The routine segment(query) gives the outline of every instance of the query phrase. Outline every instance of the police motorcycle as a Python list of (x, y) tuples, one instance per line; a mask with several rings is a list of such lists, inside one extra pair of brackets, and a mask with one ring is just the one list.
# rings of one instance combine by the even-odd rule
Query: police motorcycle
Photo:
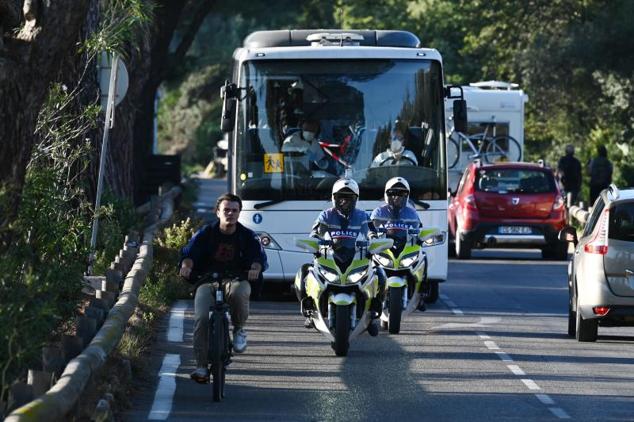
[(419, 230), (406, 227), (393, 227), (399, 223), (389, 224), (385, 227), (376, 229), (380, 238), (393, 239), (393, 246), (373, 256), (375, 263), (383, 268), (387, 277), (385, 299), (380, 317), (381, 327), (388, 330), (390, 334), (398, 334), (400, 331), (401, 319), (420, 307), (424, 294), (428, 282), (427, 275), (428, 262), (424, 247), (431, 246), (444, 242), (444, 234), (436, 228), (431, 228)]
[[(345, 251), (338, 250), (337, 242), (332, 240), (332, 236), (325, 236), (325, 240), (313, 238), (297, 239), (295, 245), (314, 254), (312, 268), (309, 267), (305, 279), (305, 287), (306, 299), (302, 301), (302, 313), (312, 319), (315, 328), (328, 338), (337, 356), (347, 356), (350, 341), (366, 330), (372, 335), (378, 334), (376, 331), (372, 332), (372, 319), (380, 312), (379, 285), (377, 271), (371, 257), (392, 247), (394, 241), (388, 238), (365, 240), (356, 240), (354, 248), (349, 248)], [(295, 279), (295, 288), (300, 290), (302, 276), (300, 270)]]
[[(427, 279), (427, 255), (422, 248), (444, 243), (444, 233), (434, 228), (420, 230), (421, 222), (414, 208), (408, 205), (410, 186), (406, 179), (398, 176), (387, 180), (385, 187), (385, 204), (375, 209), (371, 216), (377, 235), (395, 240), (392, 248), (374, 256), (375, 262), (383, 268), (388, 278), (386, 284), (385, 301), (381, 317), (381, 327), (389, 329), (390, 333), (396, 334), (400, 332), (401, 318), (419, 308), (424, 311), (423, 294), (429, 291)], [(422, 206), (429, 206), (423, 202)]]

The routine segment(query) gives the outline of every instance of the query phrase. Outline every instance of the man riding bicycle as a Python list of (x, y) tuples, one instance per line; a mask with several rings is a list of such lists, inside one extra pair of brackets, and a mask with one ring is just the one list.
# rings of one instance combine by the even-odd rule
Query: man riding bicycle
[[(384, 193), (385, 204), (374, 209), (370, 216), (371, 224), (371, 230), (370, 237), (377, 237), (377, 231), (382, 231), (389, 238), (394, 239), (394, 244), (393, 248), (398, 248), (402, 249), (403, 245), (407, 240), (407, 234), (409, 229), (420, 229), (422, 224), (416, 210), (408, 204), (410, 189), (409, 183), (403, 177), (393, 177), (386, 182)], [(424, 311), (425, 309), (424, 301), (420, 300), (419, 310)]]
[[(267, 267), (266, 257), (256, 233), (237, 222), (243, 205), (241, 199), (235, 195), (227, 193), (220, 196), (216, 203), (216, 214), (219, 222), (207, 225), (196, 232), (181, 252), (180, 275), (188, 280), (193, 272), (200, 274), (209, 273), (227, 274), (233, 277), (247, 274), (247, 280), (239, 279), (227, 283), (225, 294), (231, 310), (231, 318), (234, 329), (233, 334), (233, 346), (236, 353), (243, 353), (247, 346), (247, 336), (244, 328), (249, 314), (249, 299), (251, 291), (250, 282), (261, 281), (262, 273)], [(212, 287), (209, 282), (197, 287), (194, 300), (195, 317), (193, 334), (194, 340), (194, 350), (197, 368), (191, 375), (192, 379), (198, 382), (205, 382), (209, 379), (208, 360), (208, 314), (212, 301)]]

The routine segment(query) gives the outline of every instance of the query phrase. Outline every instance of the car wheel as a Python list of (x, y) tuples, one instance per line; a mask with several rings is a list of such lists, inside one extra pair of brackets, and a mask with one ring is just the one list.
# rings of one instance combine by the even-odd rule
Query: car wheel
[(573, 310), (573, 302), (574, 298), (571, 291), (569, 296), (568, 319), (568, 336), (573, 338), (576, 337), (576, 320), (577, 318), (576, 311)]
[(469, 241), (462, 238), (459, 230), (457, 229), (455, 239), (455, 252), (456, 256), (460, 259), (469, 259), (471, 256), (471, 251), (472, 247)]
[(594, 319), (590, 319), (588, 320), (584, 319), (579, 311), (579, 306), (577, 300), (576, 323), (576, 331), (575, 329), (576, 339), (580, 342), (595, 342), (597, 338), (598, 332), (598, 320)]

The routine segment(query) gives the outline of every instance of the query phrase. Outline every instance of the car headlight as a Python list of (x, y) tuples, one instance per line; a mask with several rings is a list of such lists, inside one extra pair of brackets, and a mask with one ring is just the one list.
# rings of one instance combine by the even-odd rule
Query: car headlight
[(388, 257), (384, 255), (377, 254), (375, 257), (377, 261), (381, 266), (387, 267), (391, 267), (394, 265), (393, 264), (392, 260)]
[(400, 260), (400, 266), (403, 267), (410, 267), (415, 263), (418, 258), (418, 252), (414, 253), (412, 253), (405, 256)]
[(320, 265), (319, 270), (320, 274), (329, 282), (333, 282), (337, 281), (338, 277), (337, 273), (325, 267), (321, 266)]
[(348, 281), (352, 283), (356, 283), (360, 282), (363, 278), (365, 278), (368, 273), (368, 271), (367, 267), (365, 268), (360, 268), (355, 270), (348, 275)]

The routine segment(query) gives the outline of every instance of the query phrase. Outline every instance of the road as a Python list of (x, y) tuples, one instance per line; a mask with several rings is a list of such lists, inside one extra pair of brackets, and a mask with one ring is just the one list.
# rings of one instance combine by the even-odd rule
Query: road
[[(542, 261), (537, 251), (474, 251), (474, 259), (467, 261), (450, 260), (449, 280), (441, 286), (441, 299), (424, 313), (417, 312), (403, 322), (401, 335), (389, 335), (383, 331), (376, 339), (364, 335), (352, 344), (347, 358), (336, 357), (323, 337), (315, 331), (304, 329), (297, 305), (289, 296), (269, 296), (264, 302), (253, 302), (248, 326), (249, 346), (246, 353), (236, 356), (227, 376), (227, 398), (219, 404), (211, 401), (211, 388), (193, 383), (187, 376), (194, 366), (191, 344), (192, 302), (180, 303), (184, 310), (175, 309), (171, 326), (178, 327), (176, 316), (184, 314), (184, 342), (160, 341), (151, 361), (157, 375), (162, 364), (161, 388), (156, 389), (159, 380), (133, 397), (133, 408), (124, 415), (125, 421), (158, 420), (183, 421), (205, 420), (224, 421), (334, 421), (437, 420), (441, 421), (542, 420), (634, 420), (634, 328), (600, 328), (598, 343), (580, 343), (566, 336), (567, 287), (565, 263)], [(168, 323), (166, 319), (160, 338), (165, 339)], [(173, 368), (162, 362), (170, 354)]]

